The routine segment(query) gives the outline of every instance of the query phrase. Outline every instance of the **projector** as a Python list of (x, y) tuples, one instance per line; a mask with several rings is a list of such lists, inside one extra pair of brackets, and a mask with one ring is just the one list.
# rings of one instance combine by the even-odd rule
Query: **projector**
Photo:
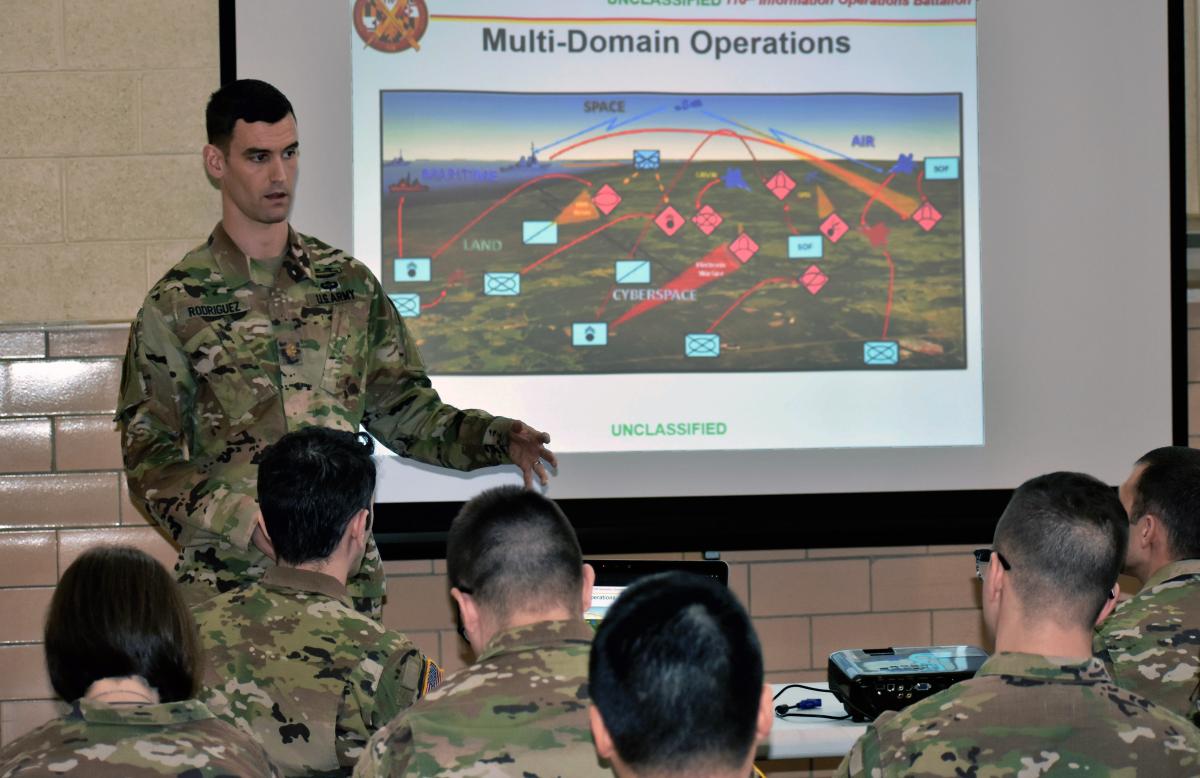
[(854, 721), (870, 721), (886, 710), (899, 710), (910, 704), (973, 676), (988, 657), (987, 653), (978, 647), (959, 645), (955, 646), (938, 646), (840, 650), (830, 654), (828, 664), (828, 682), (830, 690), (843, 705)]

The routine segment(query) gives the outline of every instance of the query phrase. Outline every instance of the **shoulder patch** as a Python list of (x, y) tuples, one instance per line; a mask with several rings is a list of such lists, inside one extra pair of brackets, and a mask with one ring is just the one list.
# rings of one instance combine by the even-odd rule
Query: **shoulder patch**
[(440, 684), (442, 679), (440, 667), (429, 658), (425, 658), (419, 690), (419, 695), (422, 699), (430, 692), (434, 691)]

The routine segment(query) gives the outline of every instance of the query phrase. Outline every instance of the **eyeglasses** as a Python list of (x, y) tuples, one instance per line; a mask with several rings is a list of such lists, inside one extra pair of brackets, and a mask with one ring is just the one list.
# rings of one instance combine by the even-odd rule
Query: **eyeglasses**
[[(994, 553), (999, 560), (1004, 571), (1011, 571), (1011, 565), (1003, 555), (999, 551), (989, 548), (980, 548), (973, 551), (976, 564), (976, 575), (981, 581), (984, 576), (984, 567), (989, 563), (991, 555)], [(1116, 593), (1111, 587), (1106, 594), (1109, 599), (1115, 599)], [(1197, 688), (1200, 689), (1200, 683)]]
[(1011, 565), (999, 551), (991, 548), (981, 548), (973, 550), (976, 566), (976, 575), (981, 581), (984, 576), (984, 567), (988, 564), (993, 553), (997, 556), (1003, 569), (1007, 571), (1011, 570)]

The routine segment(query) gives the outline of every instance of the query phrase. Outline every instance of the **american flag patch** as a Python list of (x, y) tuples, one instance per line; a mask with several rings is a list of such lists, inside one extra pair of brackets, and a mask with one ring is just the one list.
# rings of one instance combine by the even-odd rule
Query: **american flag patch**
[(438, 665), (430, 659), (426, 658), (422, 676), (422, 680), (420, 688), (420, 696), (423, 697), (430, 692), (434, 690), (440, 685), (441, 679), (441, 671)]

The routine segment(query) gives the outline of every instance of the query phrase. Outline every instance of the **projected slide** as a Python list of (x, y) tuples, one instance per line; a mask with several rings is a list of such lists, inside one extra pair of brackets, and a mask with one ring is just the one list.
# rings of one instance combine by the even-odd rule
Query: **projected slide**
[(981, 335), (975, 6), (969, 0), (953, 5), (614, 4), (605, 0), (529, 0), (501, 7), (489, 0), (360, 0), (350, 5), (354, 163), (354, 254), (373, 269), (414, 337), (436, 387), (449, 402), (526, 420), (551, 432), (557, 452), (585, 452), (976, 446), (983, 444), (983, 361)]
[[(965, 364), (960, 95), (828, 94), (729, 95), (618, 93), (535, 94), (404, 90), (381, 94), (380, 215), (385, 287), (403, 316), (418, 319), (424, 357), (442, 373), (603, 373), (963, 368)], [(485, 143), (455, 144), (456, 129), (487, 116)], [(875, 139), (906, 137), (908, 151), (888, 157)], [(808, 138), (834, 134), (848, 139), (843, 151), (826, 148)]]

